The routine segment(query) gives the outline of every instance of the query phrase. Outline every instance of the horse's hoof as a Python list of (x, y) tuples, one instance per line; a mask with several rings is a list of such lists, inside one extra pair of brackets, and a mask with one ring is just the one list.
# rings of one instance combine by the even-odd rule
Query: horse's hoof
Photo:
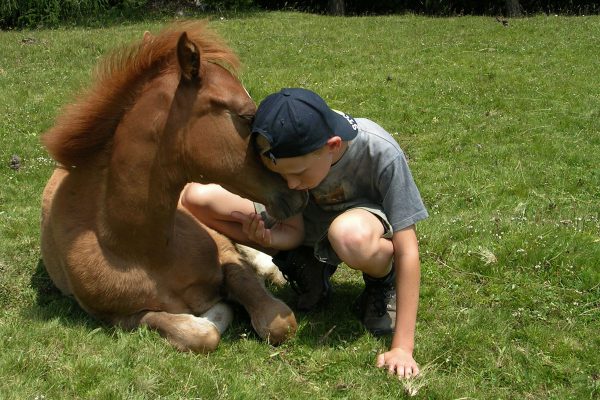
[(174, 343), (181, 351), (188, 351), (196, 353), (209, 353), (216, 350), (221, 339), (221, 335), (217, 327), (211, 322), (203, 318), (199, 318), (190, 332), (180, 332)]
[(253, 327), (259, 336), (273, 345), (278, 345), (290, 338), (294, 336), (297, 330), (297, 324), (294, 313), (286, 304), (279, 300), (275, 299), (273, 303), (265, 306), (264, 310), (269, 310), (259, 315), (252, 315), (251, 320)]
[(294, 336), (297, 330), (297, 323), (293, 313), (285, 318), (283, 318), (270, 326), (269, 335), (266, 339), (270, 344), (274, 345), (278, 345), (289, 339)]
[(221, 335), (217, 326), (207, 318), (199, 317), (189, 314), (173, 314), (165, 312), (148, 312), (141, 320), (142, 324), (156, 330), (180, 351), (200, 353), (208, 353), (216, 350), (221, 339)]

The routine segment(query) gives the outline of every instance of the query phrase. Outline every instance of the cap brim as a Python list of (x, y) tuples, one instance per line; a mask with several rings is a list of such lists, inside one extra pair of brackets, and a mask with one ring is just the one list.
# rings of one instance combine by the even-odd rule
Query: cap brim
[(334, 134), (341, 137), (344, 140), (351, 140), (355, 138), (358, 132), (358, 128), (355, 120), (350, 116), (346, 114), (340, 113), (333, 111), (335, 115), (335, 119)]

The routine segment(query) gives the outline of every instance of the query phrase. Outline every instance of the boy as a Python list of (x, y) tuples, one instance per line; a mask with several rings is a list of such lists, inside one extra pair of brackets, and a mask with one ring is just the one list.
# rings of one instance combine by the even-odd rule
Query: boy
[(182, 204), (204, 223), (237, 241), (271, 253), (280, 250), (272, 259), (299, 293), (297, 309), (310, 310), (326, 299), (331, 290), (329, 279), (339, 263), (343, 262), (351, 268), (362, 271), (366, 287), (355, 304), (365, 328), (377, 335), (393, 333), (391, 349), (377, 357), (377, 365), (402, 378), (418, 375), (419, 369), (412, 355), (419, 293), (420, 269), (418, 246), (414, 224), (428, 216), (401, 150), (395, 140), (381, 127), (368, 119), (355, 119), (330, 109), (322, 98), (308, 89), (284, 89), (267, 97), (258, 107), (252, 128), (261, 159), (267, 168), (281, 175), (292, 189), (309, 191), (309, 203), (301, 215), (292, 216), (284, 221), (273, 221), (260, 205), (226, 191), (217, 185), (188, 185), (182, 195)]

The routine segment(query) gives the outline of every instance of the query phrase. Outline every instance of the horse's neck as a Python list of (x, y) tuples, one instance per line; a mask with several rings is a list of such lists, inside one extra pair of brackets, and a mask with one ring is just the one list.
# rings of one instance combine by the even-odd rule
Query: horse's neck
[(178, 202), (179, 194), (185, 182), (164, 168), (157, 155), (157, 149), (142, 152), (138, 149), (129, 149), (125, 147), (117, 148), (109, 164), (104, 199), (103, 221), (105, 237), (114, 244), (124, 241), (129, 247), (138, 249), (145, 252), (160, 249), (167, 245), (173, 232), (174, 217)]

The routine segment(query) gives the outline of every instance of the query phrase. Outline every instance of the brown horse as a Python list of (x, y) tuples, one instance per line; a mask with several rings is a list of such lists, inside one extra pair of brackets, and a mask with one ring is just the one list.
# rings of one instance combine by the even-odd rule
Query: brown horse
[(274, 344), (280, 343), (296, 331), (296, 320), (290, 308), (267, 292), (228, 239), (202, 225), (179, 205), (179, 194), (187, 182), (218, 183), (236, 193), (268, 205), (273, 213), (283, 217), (301, 209), (305, 201), (302, 194), (288, 189), (283, 179), (264, 168), (254, 152), (249, 122), (255, 112), (255, 104), (235, 75), (239, 62), (236, 56), (204, 23), (190, 22), (173, 26), (156, 36), (146, 35), (140, 42), (114, 54), (105, 61), (95, 83), (82, 98), (65, 109), (54, 127), (44, 135), (43, 141), (51, 155), (59, 162), (43, 193), (41, 244), (44, 263), (52, 280), (63, 293), (73, 296), (84, 310), (102, 321), (128, 329), (143, 325), (157, 330), (180, 350), (204, 352), (215, 349), (231, 317), (231, 310), (221, 301), (226, 297), (239, 301), (249, 313), (253, 327), (259, 335)]

